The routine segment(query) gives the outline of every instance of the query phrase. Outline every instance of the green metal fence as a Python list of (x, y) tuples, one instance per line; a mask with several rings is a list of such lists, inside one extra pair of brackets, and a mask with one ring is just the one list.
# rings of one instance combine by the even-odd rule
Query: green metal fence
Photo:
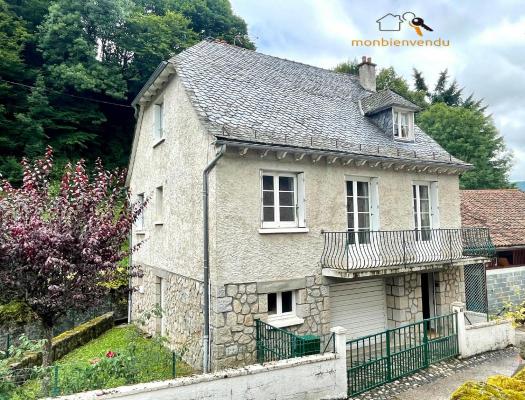
[(321, 354), (327, 351), (335, 352), (335, 342), (333, 334), (323, 337), (312, 335), (308, 335), (300, 336), (279, 328), (273, 326), (257, 319), (256, 321), (256, 341), (257, 361), (261, 363), (311, 355), (316, 354)]
[(381, 385), (411, 374), (436, 362), (455, 356), (459, 353), (457, 333), (457, 313), (428, 319), (375, 334), (347, 341), (347, 364), (348, 394), (351, 396), (359, 394)]

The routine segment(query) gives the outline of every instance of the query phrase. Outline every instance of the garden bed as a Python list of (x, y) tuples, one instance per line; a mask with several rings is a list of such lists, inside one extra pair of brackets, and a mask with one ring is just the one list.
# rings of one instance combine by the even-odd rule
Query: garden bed
[[(49, 369), (35, 368), (13, 378), (17, 385), (11, 388), (9, 394), (0, 384), (0, 400), (9, 398), (15, 400), (35, 399), (45, 395), (49, 396), (71, 394), (83, 391), (108, 388), (124, 385), (170, 379), (176, 376), (184, 376), (192, 373), (192, 369), (168, 349), (164, 345), (161, 339), (147, 339), (136, 327), (127, 325), (113, 328), (86, 344), (72, 351), (56, 362)], [(49, 379), (49, 385), (43, 394), (41, 381), (45, 378)]]

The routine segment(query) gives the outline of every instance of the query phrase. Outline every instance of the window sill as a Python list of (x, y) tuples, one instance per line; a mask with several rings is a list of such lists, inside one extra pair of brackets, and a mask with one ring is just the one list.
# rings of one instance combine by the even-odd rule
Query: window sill
[(275, 327), (280, 328), (292, 326), (297, 325), (304, 323), (304, 319), (296, 316), (291, 316), (284, 318), (277, 318), (273, 319), (269, 315), (267, 322), (271, 325)]
[(154, 224), (156, 226), (160, 226), (164, 225), (164, 222), (162, 221), (155, 221)]
[(135, 233), (138, 236), (144, 236), (146, 235), (146, 231), (144, 230), (135, 230), (134, 234)]
[(154, 143), (152, 147), (155, 148), (165, 141), (165, 137), (163, 137), (161, 138)]
[(303, 227), (296, 227), (292, 228), (260, 228), (259, 231), (260, 234), (273, 234), (292, 233), (307, 233), (309, 232), (309, 228)]

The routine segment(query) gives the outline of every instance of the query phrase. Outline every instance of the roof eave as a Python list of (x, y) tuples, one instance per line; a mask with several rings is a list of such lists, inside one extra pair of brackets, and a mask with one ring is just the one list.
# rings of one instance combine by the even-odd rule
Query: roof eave
[(135, 107), (140, 104), (150, 101), (154, 97), (167, 81), (169, 78), (169, 76), (175, 72), (175, 68), (173, 64), (167, 61), (162, 61), (157, 67), (145, 84), (133, 100), (131, 104), (134, 108)]
[(435, 169), (439, 174), (439, 169), (444, 169), (453, 174), (459, 174), (473, 168), (473, 165), (422, 159), (413, 159), (401, 158), (377, 155), (369, 155), (349, 151), (314, 148), (296, 146), (245, 141), (235, 138), (227, 138), (216, 136), (216, 145), (224, 145), (241, 149), (245, 154), (249, 149), (259, 151), (264, 154), (270, 151), (282, 153), (299, 154), (321, 157), (326, 156), (332, 159), (336, 158), (359, 161), (363, 167), (367, 162), (371, 165), (382, 163), (394, 168), (401, 166), (409, 166), (416, 167), (421, 166), (424, 172), (431, 169)]

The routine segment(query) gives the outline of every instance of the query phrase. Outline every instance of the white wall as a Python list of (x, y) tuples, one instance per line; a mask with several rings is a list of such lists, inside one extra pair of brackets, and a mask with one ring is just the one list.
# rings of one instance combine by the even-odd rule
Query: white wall
[(465, 348), (461, 353), (461, 357), (465, 358), (488, 351), (498, 350), (503, 349), (514, 343), (514, 329), (510, 321), (502, 320), (496, 320), (498, 321), (493, 321), (467, 326), (465, 332)]
[(102, 394), (102, 391), (94, 391), (60, 398), (71, 400), (113, 399), (140, 400), (176, 400), (205, 399), (223, 400), (246, 399), (281, 399), (292, 400), (332, 398), (346, 398), (346, 360), (333, 354), (327, 354), (287, 360), (263, 365), (255, 365), (233, 370), (226, 370), (219, 373), (196, 376), (167, 381), (157, 382), (117, 388), (113, 390), (106, 390), (107, 394)]
[(453, 311), (458, 313), (458, 341), (460, 354), (460, 358), (466, 358), (489, 351), (499, 350), (515, 344), (515, 331), (510, 320), (506, 320), (500, 319), (487, 322), (476, 323), (466, 326), (464, 312), (464, 303), (453, 303), (452, 306)]

